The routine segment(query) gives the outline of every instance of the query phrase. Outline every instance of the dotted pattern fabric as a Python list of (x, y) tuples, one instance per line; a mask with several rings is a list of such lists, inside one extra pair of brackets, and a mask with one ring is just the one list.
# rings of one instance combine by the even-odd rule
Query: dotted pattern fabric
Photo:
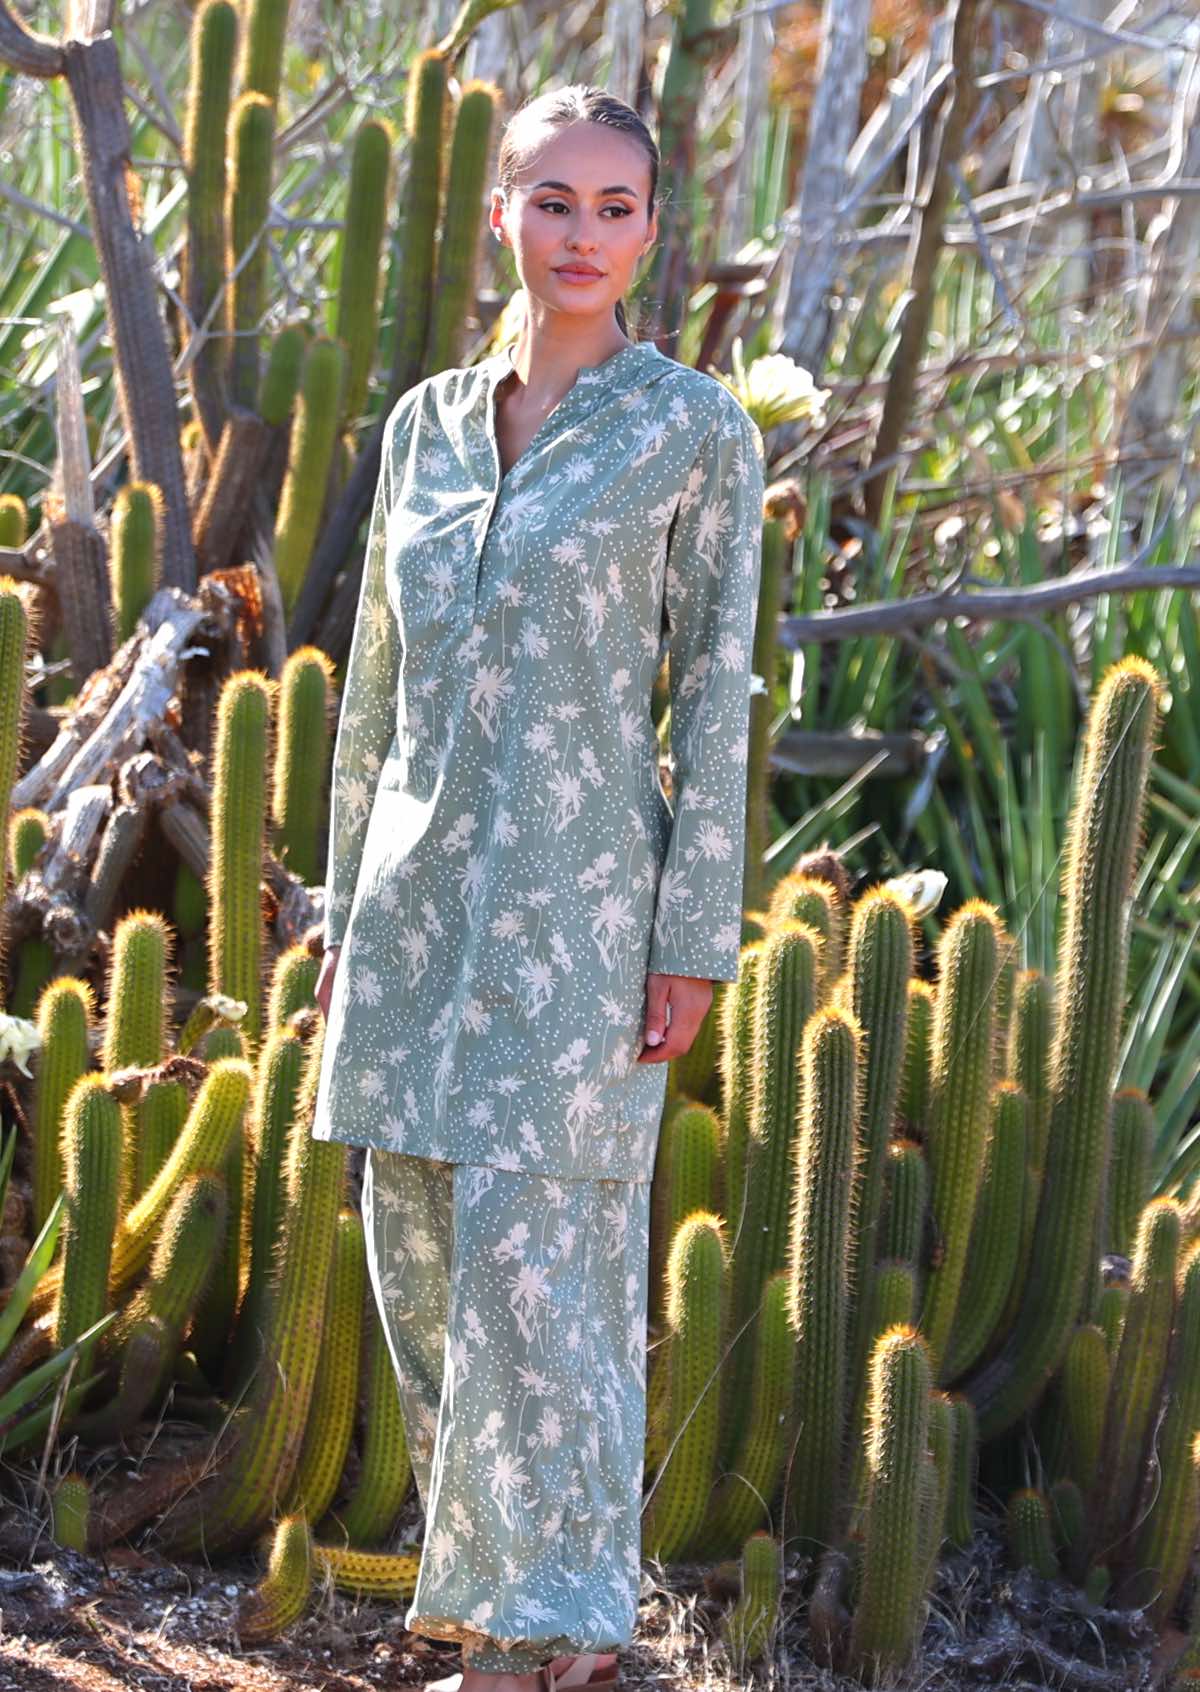
[[(630, 344), (579, 374), (516, 462), (501, 476), (495, 429), (495, 387), (512, 368), (511, 351), (425, 379), (403, 396), (389, 418), (335, 745), (327, 874), (326, 946), (340, 944), (313, 1126), (314, 1136), (430, 1157), (575, 1178), (650, 1179), (666, 1090), (666, 1064), (639, 1063), (648, 971), (735, 981), (740, 944), (751, 661), (760, 576), (764, 485), (762, 436), (739, 400), (715, 378), (669, 359), (649, 342)], [(669, 654), (672, 803), (660, 783), (650, 690)]]
[(569, 1181), (483, 1166), (452, 1165), (373, 1148), (367, 1153), (361, 1202), (370, 1278), (397, 1378), (406, 1436), (426, 1522), (418, 1578), (404, 1626), (433, 1638), (460, 1641), (472, 1667), (526, 1674), (558, 1655), (622, 1649), (632, 1641), (640, 1589), (650, 1184), (605, 1179)]

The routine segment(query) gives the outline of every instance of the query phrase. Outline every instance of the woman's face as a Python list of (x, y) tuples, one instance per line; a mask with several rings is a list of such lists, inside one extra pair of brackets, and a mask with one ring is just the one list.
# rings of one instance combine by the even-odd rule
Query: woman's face
[[(657, 237), (657, 213), (649, 214), (649, 160), (635, 140), (605, 126), (584, 121), (547, 131), (545, 141), (521, 170), (506, 202), (503, 189), (494, 188), (488, 220), (513, 250), (518, 273), (529, 296), (546, 311), (576, 316), (612, 316), (615, 303), (632, 287), (639, 260)], [(574, 262), (595, 268), (601, 275), (587, 281), (574, 281), (557, 270)]]

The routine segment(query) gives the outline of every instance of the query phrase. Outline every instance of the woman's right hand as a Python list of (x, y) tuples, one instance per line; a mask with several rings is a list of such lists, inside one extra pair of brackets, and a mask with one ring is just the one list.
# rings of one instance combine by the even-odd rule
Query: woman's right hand
[(327, 1023), (329, 1016), (329, 1007), (334, 977), (341, 949), (339, 945), (328, 948), (324, 953), (320, 969), (314, 990), (316, 999)]

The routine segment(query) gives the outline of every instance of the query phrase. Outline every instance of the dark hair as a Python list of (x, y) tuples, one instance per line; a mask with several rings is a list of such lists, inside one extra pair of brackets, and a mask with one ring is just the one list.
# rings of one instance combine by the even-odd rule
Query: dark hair
[[(498, 151), (497, 172), (500, 185), (507, 193), (515, 187), (516, 173), (537, 149), (538, 139), (533, 133), (523, 144), (522, 134), (546, 127), (559, 128), (580, 121), (604, 124), (631, 136), (640, 144), (648, 157), (650, 173), (650, 210), (654, 208), (659, 172), (659, 149), (649, 129), (635, 109), (619, 97), (597, 86), (575, 83), (530, 97), (513, 113), (504, 127)], [(614, 315), (623, 333), (628, 333), (623, 299), (616, 302)]]

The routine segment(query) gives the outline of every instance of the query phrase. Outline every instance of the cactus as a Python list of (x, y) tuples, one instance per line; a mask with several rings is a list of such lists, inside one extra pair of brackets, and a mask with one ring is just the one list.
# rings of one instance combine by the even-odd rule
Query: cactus
[(946, 1535), (947, 1512), (954, 1481), (954, 1445), (957, 1423), (951, 1397), (935, 1390), (930, 1397), (928, 1431), (930, 1449), (925, 1472), (921, 1511), (921, 1532), (924, 1588), (928, 1590), (936, 1572), (939, 1552)]
[(313, 1547), (308, 1519), (302, 1511), (286, 1513), (275, 1525), (268, 1568), (259, 1585), (240, 1599), (237, 1616), (237, 1631), (241, 1645), (274, 1639), (301, 1617), (308, 1603), (313, 1581)]
[(1031, 1568), (1036, 1575), (1048, 1580), (1057, 1579), (1061, 1572), (1052, 1534), (1049, 1505), (1043, 1493), (1034, 1488), (1024, 1488), (1014, 1493), (1009, 1501), (1007, 1512), (1007, 1527), (1010, 1556), (1016, 1569)]
[(953, 1453), (953, 1470), (946, 1510), (946, 1536), (956, 1548), (965, 1549), (971, 1544), (975, 1529), (975, 1504), (977, 1469), (977, 1424), (973, 1405), (963, 1394), (950, 1394), (950, 1403), (954, 1426)]
[(1131, 890), (1149, 761), (1163, 687), (1153, 667), (1134, 655), (1118, 662), (1105, 674), (1092, 705), (1068, 832), (1064, 875), (1065, 901), (1057, 970), (1060, 985), (1050, 1062), (1051, 1105), (1046, 1167), (1023, 1300), (1004, 1346), (966, 1386), (979, 1411), (981, 1438), (991, 1438), (1012, 1424), (1031, 1404), (1063, 1355), (1078, 1313), (1094, 1251), (1094, 1221), (1103, 1188), (1111, 1098), (1126, 985), (1127, 931), (1125, 908)]
[(1132, 1256), (1140, 1217), (1151, 1196), (1151, 1161), (1155, 1136), (1154, 1114), (1144, 1090), (1126, 1086), (1113, 1096), (1111, 1124), (1112, 1151), (1107, 1188), (1107, 1218), (1102, 1243), (1102, 1252)]
[(661, 1318), (666, 1282), (665, 1263), (677, 1228), (687, 1215), (700, 1208), (709, 1211), (720, 1209), (718, 1191), (720, 1125), (714, 1112), (707, 1106), (681, 1099), (670, 1101), (662, 1119), (652, 1192), (652, 1214), (650, 1264), (650, 1318), (657, 1323)]
[(471, 78), (462, 84), (455, 113), (443, 208), (441, 238), (436, 250), (437, 276), (433, 291), (427, 357), (429, 368), (439, 370), (458, 363), (467, 319), (473, 307), (481, 205), (484, 195), (492, 125), (499, 90), (491, 83)]
[(900, 1326), (881, 1336), (872, 1355), (869, 1405), (868, 1486), (860, 1590), (851, 1628), (850, 1657), (856, 1672), (872, 1677), (903, 1669), (911, 1659), (917, 1643), (925, 1593), (921, 1538), (921, 1509), (932, 1379), (930, 1352), (922, 1336), (913, 1328)]
[(780, 1548), (773, 1536), (764, 1530), (750, 1534), (743, 1545), (741, 1560), (741, 1595), (725, 1619), (723, 1635), (727, 1647), (737, 1662), (743, 1663), (758, 1659), (766, 1653), (771, 1636), (778, 1622), (781, 1585)]
[(90, 1063), (88, 1031), (94, 1008), (94, 991), (87, 982), (72, 976), (62, 976), (50, 983), (39, 1000), (36, 1019), (40, 1048), (35, 1074), (32, 1118), (34, 1143), (33, 1170), (33, 1218), (35, 1231), (42, 1228), (63, 1186), (63, 1160), (60, 1128), (68, 1095)]
[(218, 704), (214, 756), (212, 812), (212, 852), (207, 884), (210, 898), (209, 953), (210, 990), (246, 1004), (242, 1027), (252, 1050), (257, 1046), (261, 1030), (260, 980), (264, 921), (261, 880), (265, 835), (266, 777), (272, 685), (256, 671), (239, 671), (230, 676), (222, 687)]
[(834, 982), (844, 967), (846, 921), (843, 903), (834, 887), (826, 877), (802, 874), (794, 870), (778, 881), (772, 890), (767, 910), (768, 930), (786, 921), (798, 921), (815, 928), (822, 938), (819, 957), (817, 1002), (827, 1002)]
[(362, 121), (355, 137), (341, 247), (339, 283), (333, 335), (343, 343), (348, 355), (341, 419), (352, 424), (366, 407), (370, 372), (378, 338), (382, 248), (386, 225), (391, 154), (394, 142), (391, 125), (378, 117)]
[[(910, 1263), (884, 1260), (875, 1266), (872, 1288), (868, 1359), (882, 1334), (898, 1325), (910, 1325), (915, 1323), (918, 1305), (916, 1272)], [(852, 1405), (848, 1425), (850, 1432), (849, 1477), (847, 1492), (852, 1527), (857, 1524), (858, 1513), (865, 1504), (866, 1488), (866, 1450), (869, 1438), (869, 1422), (867, 1402), (869, 1370), (856, 1380), (852, 1375)]]
[(1116, 1279), (1109, 1279), (1102, 1289), (1097, 1301), (1096, 1320), (1104, 1332), (1110, 1357), (1115, 1358), (1118, 1352), (1130, 1291), (1127, 1279), (1121, 1277)]
[(304, 646), (289, 654), (280, 675), (278, 751), (272, 766), (271, 810), (275, 852), (280, 861), (306, 885), (321, 879), (318, 843), (322, 820), (322, 797), (320, 784), (313, 781), (311, 771), (324, 768), (328, 758), (328, 707), (331, 671), (329, 660), (317, 647)]
[(1069, 1558), (1081, 1542), (1086, 1531), (1086, 1513), (1083, 1493), (1079, 1485), (1070, 1477), (1060, 1477), (1051, 1487), (1048, 1496), (1054, 1543), (1057, 1550)]
[[(1160, 1198), (1145, 1207), (1140, 1221), (1133, 1269), (1130, 1300), (1112, 1378), (1095, 1481), (1089, 1503), (1091, 1534), (1085, 1551), (1093, 1563), (1102, 1559), (1111, 1566), (1129, 1529), (1161, 1395), (1175, 1304), (1175, 1283), (1182, 1229), (1180, 1208), (1174, 1200)], [(1082, 1573), (1082, 1551), (1077, 1572)]]
[(722, 1556), (729, 1548), (742, 1544), (751, 1532), (761, 1526), (783, 1471), (792, 1425), (796, 1347), (788, 1312), (791, 1295), (788, 1272), (781, 1270), (767, 1280), (756, 1324), (753, 1386), (745, 1415), (739, 1418), (739, 1439), (732, 1464), (716, 1489), (708, 1519), (706, 1550), (712, 1556)]
[(929, 1205), (928, 1165), (922, 1147), (915, 1140), (893, 1140), (889, 1147), (886, 1169), (886, 1200), (881, 1229), (879, 1251), (881, 1260), (903, 1261), (915, 1267), (922, 1262)]
[[(228, 183), (226, 217), (228, 291), (226, 295), (225, 329), (231, 338), (227, 384), (231, 399), (253, 410), (259, 385), (259, 326), (268, 304), (266, 225), (269, 214), (276, 111), (271, 101), (243, 80), (243, 91), (235, 102), (229, 120), (231, 174)], [(268, 0), (256, 0), (256, 13)]]
[(346, 370), (346, 352), (340, 342), (318, 335), (307, 349), (298, 404), (290, 438), (288, 464), (277, 515), (274, 542), (274, 558), (286, 612), (291, 615), (301, 591), (318, 534), (336, 438), (337, 420), (341, 412)]
[[(164, 1053), (166, 1013), (165, 996), (169, 941), (166, 923), (158, 912), (140, 907), (126, 913), (116, 925), (108, 973), (104, 1040), (100, 1056), (101, 1066), (109, 1074), (127, 1067), (149, 1067), (159, 1063)], [(137, 1183), (141, 1104), (140, 1098), (122, 1106), (124, 1146), (120, 1208), (122, 1215), (140, 1192)]]
[(831, 1542), (837, 1512), (846, 1414), (847, 1309), (851, 1197), (855, 1176), (863, 1091), (862, 1052), (863, 1032), (855, 1018), (838, 1008), (818, 1009), (805, 1026), (800, 1053), (801, 1097), (788, 1268), (791, 1294), (788, 1315), (796, 1336), (795, 1404), (804, 1460), (791, 1469), (788, 1520), (803, 1542), (823, 1546)]
[(918, 1142), (924, 1142), (928, 1129), (931, 1089), (931, 1062), (933, 1027), (936, 1008), (936, 991), (933, 984), (918, 977), (910, 977), (907, 988), (908, 1003), (905, 1047), (898, 1104), (899, 1130), (903, 1136)]
[(1111, 1368), (1108, 1346), (1103, 1330), (1095, 1324), (1082, 1324), (1076, 1328), (1070, 1339), (1061, 1372), (1061, 1403), (1066, 1426), (1071, 1474), (1086, 1496), (1095, 1483), (1104, 1425), (1105, 1407), (1108, 1402)]
[[(230, 0), (205, 0), (193, 13), (184, 159), (187, 183), (188, 234), (183, 275), (183, 294), (193, 323), (202, 325), (223, 286), (226, 237), (226, 136), (231, 100), (233, 64), (237, 38), (237, 10)], [(188, 379), (195, 407), (211, 449), (216, 446), (225, 412), (224, 377), (218, 341), (207, 340), (189, 366)]]
[(876, 1258), (883, 1185), (904, 1053), (909, 982), (914, 961), (913, 912), (905, 900), (892, 890), (881, 886), (870, 889), (853, 906), (849, 950), (851, 1008), (864, 1036), (861, 1113), (857, 1132), (859, 1151), (853, 1200), (855, 1225), (848, 1242), (847, 1307), (850, 1338), (848, 1354), (853, 1380), (863, 1377), (870, 1352), (870, 1273)]
[(121, 1111), (103, 1075), (86, 1074), (80, 1078), (67, 1100), (64, 1123), (65, 1179), (66, 1202), (61, 1237), (63, 1242), (61, 1288), (55, 1311), (54, 1344), (60, 1348), (73, 1341), (109, 1309), (109, 1271), (117, 1222), (121, 1159)]
[(969, 1247), (961, 1297), (947, 1357), (946, 1374), (951, 1380), (960, 1376), (986, 1352), (1008, 1299), (1018, 1262), (1023, 1224), (1024, 1195), (1026, 1186), (1028, 1099), (1022, 1090), (1010, 1081), (999, 1081), (993, 1089), (990, 1127), (983, 1175)]
[(53, 1539), (58, 1545), (81, 1553), (86, 1551), (90, 1495), (90, 1485), (85, 1476), (76, 1469), (61, 1476), (55, 1483), (51, 1493), (51, 1530)]
[(409, 1489), (412, 1474), (396, 1374), (376, 1306), (369, 1300), (364, 1310), (369, 1329), (365, 1414), (365, 1429), (357, 1485), (345, 1505), (334, 1512), (350, 1541), (365, 1548), (384, 1540), (390, 1532)]
[(163, 501), (160, 489), (154, 483), (128, 482), (119, 490), (113, 505), (111, 525), (111, 571), (114, 620), (117, 641), (122, 642), (134, 633), (137, 623), (159, 583), (162, 539)]
[(720, 1119), (724, 1132), (722, 1151), (725, 1211), (732, 1252), (736, 1259), (744, 1218), (747, 1164), (750, 1150), (749, 1121), (755, 1072), (754, 1044), (755, 1008), (764, 943), (758, 940), (744, 947), (739, 957), (738, 978), (722, 1001), (719, 1037), (718, 1069), (720, 1104)]
[[(175, 1192), (156, 1239), (147, 1278), (130, 1299), (101, 1351), (123, 1347), (135, 1324), (149, 1316), (157, 1317), (163, 1324), (170, 1364), (189, 1318), (199, 1302), (220, 1252), (227, 1212), (226, 1189), (220, 1174), (203, 1168), (185, 1178)], [(147, 1402), (162, 1384), (161, 1377), (150, 1385)]]
[(928, 1275), (920, 1325), (934, 1357), (939, 1379), (944, 1377), (947, 1352), (958, 1306), (987, 1144), (994, 1041), (994, 986), (999, 966), (1000, 922), (993, 907), (975, 898), (958, 909), (945, 927), (938, 947), (939, 981), (932, 1042), (930, 1115), (927, 1148), (930, 1166), (932, 1210), (943, 1248), (941, 1261)]
[(1189, 1251), (1181, 1272), (1176, 1320), (1164, 1393), (1165, 1414), (1153, 1448), (1156, 1460), (1148, 1464), (1134, 1554), (1130, 1561), (1131, 1573), (1124, 1586), (1121, 1601), (1150, 1607), (1152, 1620), (1161, 1627), (1168, 1619), (1179, 1596), (1191, 1560), (1200, 1524), (1200, 1477), (1192, 1450), (1200, 1424), (1200, 1246)]
[(286, 948), (278, 957), (271, 980), (267, 1010), (267, 1029), (272, 1032), (280, 1031), (298, 1011), (310, 1011), (316, 1006), (315, 986), (319, 971), (318, 961), (306, 945), (299, 943)]
[(401, 1553), (393, 1554), (356, 1550), (314, 1543), (312, 1548), (314, 1567), (319, 1577), (328, 1577), (338, 1589), (360, 1596), (397, 1599), (414, 1597), (420, 1555)]
[(725, 1299), (726, 1261), (722, 1219), (714, 1213), (694, 1212), (678, 1228), (669, 1257), (667, 1314), (672, 1336), (667, 1362), (669, 1373), (669, 1418), (665, 1457), (657, 1470), (643, 1514), (643, 1535), (648, 1554), (666, 1562), (682, 1556), (702, 1528), (717, 1451), (717, 1393), (715, 1384), (719, 1361)]

